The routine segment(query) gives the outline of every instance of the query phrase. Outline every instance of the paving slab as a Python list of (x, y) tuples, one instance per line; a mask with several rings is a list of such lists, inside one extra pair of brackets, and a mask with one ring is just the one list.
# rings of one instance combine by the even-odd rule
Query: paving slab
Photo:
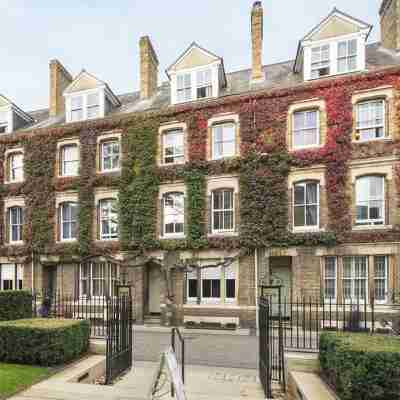
[[(256, 400), (265, 398), (258, 377), (258, 371), (249, 369), (212, 367), (195, 365), (186, 365), (185, 374), (185, 389), (188, 400), (213, 400), (217, 399), (226, 400), (252, 399)], [(153, 378), (158, 367), (158, 363), (148, 362), (136, 362), (133, 370), (122, 378), (115, 386), (121, 388), (128, 390), (140, 396), (147, 396)]]
[[(50, 378), (35, 385), (10, 399), (15, 400), (147, 400), (151, 385), (158, 367), (158, 362), (134, 362), (134, 368), (126, 374), (112, 386), (106, 386), (72, 382), (76, 374), (80, 374), (91, 366), (103, 361), (101, 356), (93, 356), (73, 365)], [(185, 389), (188, 400), (258, 400), (265, 399), (258, 378), (258, 371), (254, 369), (226, 368), (195, 365), (186, 365)], [(166, 391), (169, 391), (169, 384), (166, 384)]]

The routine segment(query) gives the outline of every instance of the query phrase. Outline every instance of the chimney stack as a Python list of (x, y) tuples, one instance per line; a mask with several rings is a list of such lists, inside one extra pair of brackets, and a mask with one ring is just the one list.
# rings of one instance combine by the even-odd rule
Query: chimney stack
[(251, 81), (260, 81), (264, 80), (264, 75), (262, 67), (262, 55), (263, 33), (263, 10), (261, 1), (255, 1), (252, 8), (251, 15), (251, 30), (252, 52), (252, 68)]
[(49, 65), (50, 79), (50, 88), (49, 115), (52, 117), (65, 113), (65, 104), (64, 100), (63, 93), (66, 88), (73, 80), (72, 76), (58, 60), (55, 59), (50, 61)]
[(381, 41), (382, 45), (386, 48), (398, 51), (400, 50), (400, 0), (383, 0), (379, 12), (380, 17), (381, 35)]
[(158, 83), (158, 68), (159, 62), (149, 37), (148, 36), (144, 36), (140, 38), (139, 46), (140, 48), (140, 99), (148, 99), (155, 95), (157, 91)]

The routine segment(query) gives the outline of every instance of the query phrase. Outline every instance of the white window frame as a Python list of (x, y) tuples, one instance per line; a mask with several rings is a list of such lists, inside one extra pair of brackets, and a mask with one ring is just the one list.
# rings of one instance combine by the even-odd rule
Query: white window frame
[[(196, 71), (196, 99), (204, 99), (211, 98), (213, 94), (213, 88), (212, 69), (210, 68), (205, 68), (200, 70)], [(201, 97), (199, 97), (198, 92), (199, 89), (203, 89), (204, 87), (205, 88), (207, 92), (207, 87), (211, 93), (207, 96)], [(205, 77), (208, 72), (210, 76), (210, 81), (208, 81), (200, 82), (200, 74), (203, 74)]]
[[(162, 141), (163, 154), (162, 157), (163, 157), (162, 162), (163, 165), (170, 165), (183, 164), (185, 161), (185, 137), (184, 130), (180, 128), (176, 128), (178, 129), (170, 129), (163, 131), (161, 135)], [(167, 157), (166, 150), (167, 149), (166, 142), (166, 138), (168, 135), (172, 135), (172, 134), (176, 135), (179, 134), (182, 138), (182, 151), (181, 153), (177, 152), (175, 152), (177, 146), (174, 146), (174, 151), (173, 155), (168, 155)], [(166, 162), (166, 158), (173, 158), (173, 162)], [(181, 158), (181, 160), (176, 160), (177, 158)]]
[[(233, 188), (222, 188), (220, 189), (216, 189), (212, 190), (211, 195), (211, 230), (212, 234), (222, 234), (231, 233), (235, 231), (236, 222), (235, 217), (235, 192)], [(222, 213), (227, 212), (232, 212), (232, 223), (233, 227), (230, 229), (215, 229), (214, 226), (214, 213), (217, 212), (224, 214)], [(230, 192), (232, 196), (232, 208), (228, 209), (214, 209), (214, 196), (216, 192)]]
[[(193, 86), (195, 81), (193, 81), (193, 74), (189, 72), (182, 72), (177, 74), (176, 79), (176, 95), (177, 103), (183, 103), (188, 102), (193, 100)], [(181, 77), (182, 79), (182, 83), (183, 83), (182, 87), (179, 87), (179, 81)], [(188, 86), (186, 83), (186, 78), (189, 77), (190, 84)], [(180, 93), (181, 93), (185, 94), (184, 98), (180, 99)], [(189, 92), (189, 98), (186, 97)]]
[[(293, 111), (292, 116), (292, 148), (296, 150), (303, 149), (312, 148), (320, 146), (320, 115), (321, 111), (318, 109), (316, 109), (312, 108), (314, 109), (302, 110), (297, 110)], [(312, 129), (314, 128), (308, 128), (296, 129), (295, 124), (295, 115), (298, 114), (302, 114), (313, 113), (315, 112), (316, 114), (316, 134), (317, 140), (315, 144), (305, 145), (295, 145), (295, 140), (294, 140), (296, 132), (304, 132)]]
[[(0, 265), (0, 291), (7, 290), (17, 291), (18, 290), (23, 290), (23, 268), (22, 264), (10, 263), (4, 263)], [(11, 281), (12, 289), (5, 289), (4, 285), (4, 281)], [(4, 272), (6, 266), (8, 270), (7, 277), (8, 278), (10, 277), (10, 270), (12, 270), (11, 273), (12, 274), (11, 279), (5, 279), (4, 278), (6, 274)]]
[[(121, 141), (117, 138), (109, 138), (111, 139), (107, 139), (100, 142), (100, 153), (101, 157), (100, 164), (100, 171), (103, 172), (111, 172), (120, 171), (121, 165)], [(118, 166), (114, 168), (105, 168), (104, 161), (105, 157), (104, 156), (104, 147), (109, 144), (113, 144), (117, 143), (119, 148), (118, 159)], [(109, 157), (115, 158), (117, 155), (113, 153), (113, 155)]]
[[(23, 217), (24, 210), (22, 206), (18, 205), (13, 205), (8, 208), (9, 215), (9, 219), (8, 223), (9, 227), (9, 243), (12, 244), (19, 244), (23, 243), (22, 237), (23, 223), (24, 215)], [(17, 224), (13, 224), (12, 221), (12, 211), (15, 210), (19, 210), (19, 220)], [(17, 227), (18, 236), (18, 240), (13, 240), (12, 236), (13, 228), (13, 227)]]
[[(74, 201), (65, 201), (59, 204), (60, 212), (60, 225), (59, 227), (60, 241), (64, 242), (68, 242), (75, 241), (78, 239), (78, 232), (76, 227), (76, 237), (72, 237), (72, 224), (75, 222), (76, 225), (78, 225), (79, 217), (78, 213), (76, 220), (71, 219), (67, 221), (64, 221), (64, 206), (67, 205), (71, 207), (71, 205), (74, 205), (77, 209), (77, 213), (78, 211), (78, 203)], [(70, 227), (69, 226), (69, 230), (71, 234), (69, 238), (64, 238), (63, 235), (63, 229), (64, 223), (68, 223)]]
[[(109, 221), (109, 223), (112, 222), (111, 214), (112, 212), (113, 203), (115, 204), (118, 200), (114, 198), (103, 198), (99, 200), (99, 221), (100, 225), (99, 227), (100, 231), (100, 235), (99, 236), (101, 241), (114, 241), (119, 239), (119, 229), (118, 212), (116, 212), (117, 220), (116, 225), (117, 223), (117, 232), (114, 236), (110, 233), (109, 233), (105, 235), (103, 233), (103, 224), (105, 220)], [(110, 204), (107, 211), (108, 213), (107, 218), (103, 218), (102, 213), (102, 207), (105, 202), (109, 202)]]
[[(358, 42), (357, 38), (352, 38), (350, 39), (338, 40), (337, 45), (337, 73), (339, 74), (343, 74), (350, 73), (356, 71), (357, 71), (359, 62), (358, 61), (359, 55)], [(339, 71), (339, 61), (345, 59), (347, 62), (347, 66), (348, 68), (349, 59), (353, 57), (355, 57), (356, 62), (355, 63), (355, 68), (353, 69), (348, 69), (347, 67), (346, 71)], [(349, 55), (349, 43), (353, 41), (357, 42), (356, 43), (356, 51), (355, 55)], [(339, 57), (339, 48), (342, 43), (346, 43), (346, 56)]]
[[(77, 123), (82, 121), (100, 118), (103, 118), (105, 114), (105, 101), (106, 103), (104, 87), (99, 89), (92, 89), (84, 91), (69, 94), (65, 95), (66, 101), (66, 122), (69, 123), (73, 122)], [(78, 120), (72, 120), (72, 114), (73, 110), (72, 105), (73, 99), (81, 96), (82, 103), (81, 107), (74, 110), (81, 110), (82, 114), (82, 118)], [(89, 109), (95, 107), (89, 103), (89, 97), (93, 95), (98, 95), (98, 104), (95, 106), (98, 107), (98, 115), (91, 117), (89, 115)]]
[[(88, 274), (87, 278), (83, 278), (83, 272), (82, 274), (83, 266), (81, 263), (79, 266), (79, 298), (85, 298), (89, 297), (95, 299), (104, 298), (104, 292), (108, 291), (107, 296), (115, 296), (115, 293), (113, 293), (114, 284), (119, 278), (120, 274), (120, 270), (119, 265), (108, 262), (91, 262), (86, 264), (89, 266), (88, 270)], [(93, 295), (93, 279), (98, 280), (103, 280), (104, 283), (103, 288), (103, 295)], [(103, 264), (103, 272), (102, 277), (98, 278), (93, 278), (93, 272), (94, 266), (99, 266)], [(83, 293), (83, 288), (82, 281), (87, 280), (87, 289), (89, 293), (88, 295)], [(116, 268), (116, 277), (113, 276), (113, 266), (117, 267)], [(106, 287), (108, 281), (108, 288)]]
[[(8, 171), (7, 181), (10, 183), (24, 182), (24, 153), (20, 151), (14, 151), (16, 152), (12, 152), (7, 155)], [(20, 156), (21, 158), (21, 166), (17, 167), (13, 167), (13, 161), (15, 156)], [(21, 175), (20, 179), (13, 178), (13, 171), (21, 169)]]
[[(320, 182), (312, 180), (304, 180), (306, 181), (301, 181), (293, 183), (293, 193), (292, 206), (293, 214), (292, 218), (293, 228), (294, 231), (312, 231), (319, 230), (320, 226)], [(307, 206), (317, 206), (317, 225), (311, 225), (295, 226), (295, 207), (304, 207), (305, 219), (306, 220)], [(317, 203), (313, 203), (307, 204), (307, 184), (315, 184), (317, 187)], [(304, 186), (304, 203), (295, 205), (295, 190), (296, 186)]]
[[(343, 256), (343, 266), (341, 280), (342, 278), (342, 292), (343, 302), (347, 304), (351, 303), (355, 304), (360, 303), (364, 303), (364, 301), (369, 301), (369, 256)], [(366, 263), (366, 267), (365, 269), (366, 273), (365, 277), (356, 276), (355, 271), (355, 264), (357, 258), (361, 258), (365, 259)], [(355, 283), (356, 279), (358, 281), (365, 280), (365, 292), (366, 298), (364, 299), (360, 298), (358, 299), (355, 294)], [(346, 258), (351, 260), (351, 276), (346, 278), (344, 274), (345, 268), (345, 262)], [(350, 288), (351, 296), (349, 300), (345, 296), (344, 289), (344, 281), (351, 281)]]
[[(380, 304), (385, 304), (388, 302), (389, 280), (389, 275), (388, 256), (386, 255), (375, 255), (374, 258), (374, 297), (375, 303)], [(378, 278), (376, 275), (376, 262), (378, 257), (380, 257), (384, 258), (385, 262), (385, 274), (384, 278), (380, 277)], [(384, 281), (385, 298), (381, 300), (377, 300), (376, 297), (376, 283), (379, 279), (379, 281), (385, 280)]]
[[(320, 79), (331, 75), (332, 73), (332, 63), (331, 44), (329, 43), (323, 43), (311, 47), (311, 59), (310, 57), (311, 65), (311, 79)], [(328, 68), (329, 70), (328, 74), (316, 77), (313, 77), (313, 72), (315, 71), (319, 71), (324, 68)], [(313, 51), (317, 49), (319, 49), (320, 56), (320, 60), (319, 62), (315, 62), (313, 63), (312, 58)], [(322, 57), (322, 50), (324, 47), (328, 47), (328, 52), (329, 56), (328, 59), (323, 60)], [(319, 66), (321, 67), (313, 67), (313, 64), (317, 64), (321, 64), (323, 63), (327, 63), (325, 67)]]
[[(197, 292), (199, 283), (197, 273), (198, 273), (197, 269), (194, 269), (186, 274), (186, 292), (187, 303), (192, 304), (197, 304)], [(196, 288), (197, 288), (195, 297), (190, 297), (189, 294), (190, 294), (189, 287), (189, 281), (192, 280), (196, 282)]]
[[(356, 217), (356, 226), (386, 226), (386, 190), (385, 177), (380, 175), (367, 175), (365, 176), (361, 176), (356, 179), (355, 184), (355, 195)], [(368, 179), (372, 177), (382, 179), (383, 187), (382, 199), (376, 198), (371, 198), (368, 193), (368, 200), (365, 201), (368, 203), (368, 216), (370, 212), (370, 202), (378, 201), (382, 201), (382, 219), (374, 219), (368, 218), (365, 220), (359, 220), (357, 217), (357, 209), (358, 205), (357, 198), (357, 185), (359, 181), (363, 179)], [(369, 192), (370, 181), (368, 181), (368, 192)]]
[[(367, 142), (377, 140), (381, 140), (385, 139), (386, 135), (386, 103), (385, 99), (370, 99), (361, 101), (356, 104), (356, 130), (358, 138), (357, 139), (358, 142)], [(382, 121), (382, 125), (372, 125), (367, 128), (360, 127), (360, 106), (367, 104), (375, 103), (380, 102), (382, 103), (382, 114), (383, 116)], [(361, 130), (374, 129), (378, 128), (382, 128), (382, 136), (377, 138), (370, 139), (362, 137)]]
[[(185, 237), (185, 196), (184, 192), (181, 192), (174, 191), (170, 192), (167, 192), (163, 194), (162, 199), (163, 209), (162, 207), (163, 219), (163, 237), (168, 238), (181, 238)], [(166, 231), (166, 206), (165, 201), (167, 196), (175, 196), (177, 195), (181, 196), (183, 205), (183, 220), (182, 224), (183, 226), (183, 231), (181, 232), (175, 232), (176, 228), (176, 223), (174, 223), (174, 232), (168, 233)], [(175, 197), (173, 197), (174, 205), (175, 203)]]
[[(182, 104), (193, 101), (202, 100), (206, 100), (212, 98), (218, 97), (219, 93), (220, 70), (221, 66), (221, 61), (215, 61), (206, 66), (195, 67), (193, 68), (176, 71), (170, 73), (171, 83), (171, 104)], [(211, 96), (202, 98), (198, 98), (197, 93), (197, 72), (207, 70), (211, 70)], [(190, 91), (190, 99), (181, 100), (183, 101), (178, 100), (178, 76), (187, 74), (190, 74), (191, 78)]]
[[(60, 146), (59, 151), (60, 172), (60, 176), (65, 177), (79, 176), (80, 159), (79, 154), (79, 145), (75, 143), (65, 143)], [(65, 152), (67, 148), (75, 148), (77, 153), (76, 155), (76, 159), (74, 160), (65, 160)], [(76, 169), (76, 173), (70, 174), (66, 173), (65, 163), (76, 163), (77, 165)]]
[[(326, 256), (324, 262), (324, 298), (325, 302), (331, 303), (335, 303), (337, 301), (338, 281), (338, 275), (337, 277), (338, 269), (338, 260), (336, 256)], [(334, 276), (332, 277), (327, 277), (327, 265), (328, 259), (334, 261)], [(328, 297), (326, 292), (327, 288), (327, 281), (333, 281), (334, 283), (334, 296), (332, 297)]]
[[(227, 158), (235, 157), (236, 153), (236, 132), (237, 126), (235, 122), (233, 121), (224, 121), (226, 122), (221, 122), (213, 124), (211, 127), (211, 138), (212, 144), (211, 142), (212, 150), (212, 159), (215, 160)], [(221, 141), (217, 143), (222, 143), (223, 154), (218, 156), (216, 154), (216, 144), (217, 144), (215, 136), (215, 129), (216, 129), (221, 127), (222, 131), (222, 141)], [(224, 128), (224, 127), (229, 125), (233, 127), (233, 141), (224, 140), (223, 136)], [(224, 147), (224, 143), (230, 143), (233, 142), (234, 148), (233, 153), (231, 154), (225, 154)]]
[[(358, 71), (362, 71), (366, 69), (366, 52), (365, 48), (366, 46), (365, 42), (368, 34), (368, 29), (363, 29), (362, 31), (355, 33), (348, 34), (332, 38), (313, 41), (311, 40), (307, 40), (302, 43), (304, 58), (303, 62), (304, 66), (303, 70), (304, 80), (308, 81), (311, 80), (324, 79), (331, 76), (342, 75)], [(357, 42), (357, 68), (353, 71), (340, 73), (338, 70), (338, 62), (339, 42), (349, 41), (356, 38)], [(330, 45), (330, 74), (320, 77), (312, 77), (312, 50), (313, 48), (322, 46), (328, 44)]]
[[(223, 303), (223, 299), (222, 295), (223, 289), (222, 285), (225, 284), (222, 268), (218, 267), (219, 268), (211, 268), (209, 269), (215, 271), (217, 270), (219, 275), (219, 279), (213, 278), (208, 278), (206, 274), (208, 269), (209, 268), (205, 268), (201, 269), (201, 304), (219, 304)], [(206, 280), (210, 280), (211, 282), (211, 288), (210, 286), (211, 296), (209, 297), (204, 297), (203, 294), (203, 289), (204, 281)], [(218, 297), (214, 297), (213, 298), (212, 281), (217, 280), (219, 281), (219, 288), (220, 296)]]

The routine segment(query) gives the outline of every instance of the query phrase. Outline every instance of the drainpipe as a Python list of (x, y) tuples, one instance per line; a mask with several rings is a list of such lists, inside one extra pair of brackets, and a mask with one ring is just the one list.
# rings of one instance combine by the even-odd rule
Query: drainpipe
[(258, 253), (257, 249), (254, 250), (255, 254), (255, 258), (254, 256), (255, 264), (255, 296), (256, 314), (256, 335), (258, 335), (259, 329), (258, 301)]
[(31, 269), (31, 281), (32, 293), (34, 290), (34, 254), (32, 250)]

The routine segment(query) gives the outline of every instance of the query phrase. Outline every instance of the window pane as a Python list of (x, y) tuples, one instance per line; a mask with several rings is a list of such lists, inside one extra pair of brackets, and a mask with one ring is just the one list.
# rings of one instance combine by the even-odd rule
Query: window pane
[(191, 298), (196, 298), (197, 296), (197, 279), (189, 279), (188, 282), (188, 297)]
[(90, 106), (95, 106), (99, 105), (99, 94), (97, 93), (91, 93), (93, 94), (88, 94), (87, 99), (87, 104), (90, 108)]
[(212, 288), (212, 297), (215, 298), (220, 298), (220, 280), (213, 279), (211, 282)]
[(78, 97), (73, 97), (71, 100), (71, 106), (72, 110), (78, 109), (83, 107), (83, 101), (82, 96), (76, 96)]
[(298, 227), (305, 226), (305, 207), (303, 206), (295, 206), (294, 209), (294, 226)]
[(307, 206), (306, 209), (306, 225), (309, 226), (316, 226), (318, 223), (318, 208), (315, 204), (315, 206)]
[(226, 298), (235, 298), (236, 296), (236, 286), (235, 279), (226, 279)]
[(305, 204), (305, 185), (303, 184), (296, 184), (294, 188), (294, 204), (297, 205), (301, 205)]
[(306, 186), (306, 200), (307, 204), (316, 204), (318, 201), (318, 187), (317, 183), (307, 183)]
[(211, 280), (207, 279), (203, 279), (202, 282), (202, 297), (206, 298), (210, 298), (211, 296)]

